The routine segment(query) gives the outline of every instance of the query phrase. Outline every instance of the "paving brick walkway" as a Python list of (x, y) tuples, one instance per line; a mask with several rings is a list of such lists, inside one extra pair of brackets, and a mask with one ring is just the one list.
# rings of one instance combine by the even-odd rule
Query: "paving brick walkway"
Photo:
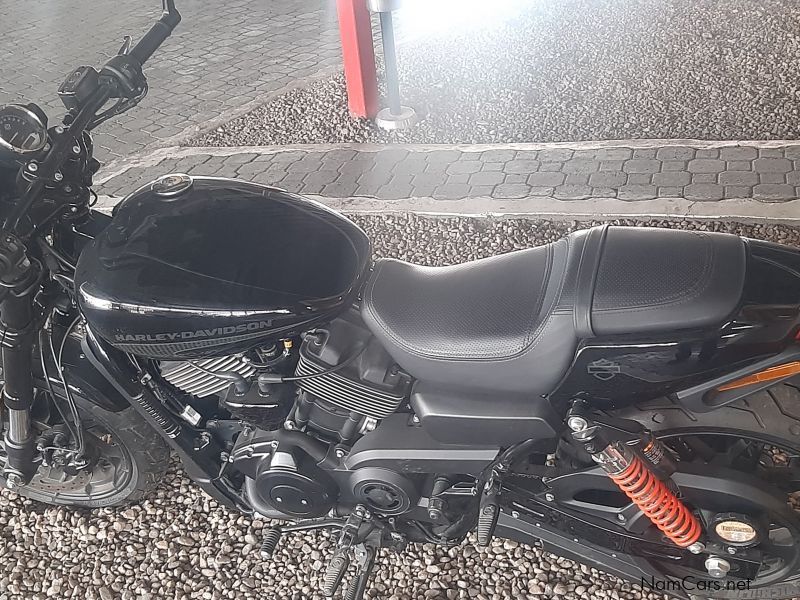
[[(178, 0), (183, 19), (175, 33), (144, 67), (151, 88), (148, 97), (135, 109), (102, 125), (96, 132), (97, 156), (104, 161), (165, 144), (165, 140), (182, 134), (314, 73), (342, 62), (334, 3), (327, 0), (227, 0), (218, 3), (201, 0)], [(124, 33), (140, 38), (160, 13), (160, 1), (76, 0), (3, 2), (0, 52), (0, 104), (23, 101), (40, 103), (52, 119), (60, 118), (64, 111), (55, 91), (71, 69), (84, 64), (99, 66), (119, 49)]]
[(540, 197), (563, 201), (603, 198), (634, 201), (662, 198), (684, 198), (691, 201), (715, 201), (725, 199), (752, 199), (764, 202), (782, 202), (800, 198), (800, 143), (764, 143), (675, 145), (667, 142), (660, 146), (610, 146), (594, 147), (566, 145), (450, 148), (434, 146), (342, 147), (308, 147), (301, 149), (235, 148), (227, 149), (182, 148), (160, 152), (143, 163), (136, 163), (102, 183), (101, 193), (119, 197), (163, 173), (174, 172), (236, 178), (274, 185), (297, 193), (335, 198), (371, 197), (388, 200), (407, 198), (459, 199), (474, 198), (514, 199)]

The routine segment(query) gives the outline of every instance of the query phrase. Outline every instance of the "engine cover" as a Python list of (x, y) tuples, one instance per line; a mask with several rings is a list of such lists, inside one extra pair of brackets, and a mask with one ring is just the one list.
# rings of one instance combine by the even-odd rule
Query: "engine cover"
[(378, 341), (365, 327), (357, 311), (351, 310), (322, 329), (318, 329), (316, 335), (307, 336), (300, 350), (300, 357), (296, 371), (298, 375), (310, 375), (324, 371), (343, 363), (357, 355), (356, 359), (337, 371), (301, 380), (296, 383), (306, 394), (307, 402), (311, 403), (309, 421), (314, 422), (314, 407), (328, 415), (320, 415), (320, 424), (326, 423), (323, 429), (330, 430), (330, 417), (334, 412), (345, 418), (352, 413), (379, 420), (393, 414), (409, 396), (412, 381), (411, 377), (400, 369)]
[(275, 510), (292, 517), (303, 518), (319, 517), (329, 512), (334, 505), (337, 497), (337, 487), (330, 478), (301, 452), (283, 451), (279, 450), (274, 453), (270, 460), (263, 461), (255, 479), (255, 488), (260, 498)]
[(398, 515), (410, 510), (419, 499), (420, 494), (413, 482), (406, 476), (388, 469), (368, 467), (354, 471), (350, 479), (353, 497), (373, 511), (385, 515)]

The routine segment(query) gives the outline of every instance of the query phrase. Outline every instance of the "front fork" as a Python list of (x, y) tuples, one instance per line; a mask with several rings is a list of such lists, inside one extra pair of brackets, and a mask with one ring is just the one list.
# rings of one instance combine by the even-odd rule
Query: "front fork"
[(5, 294), (0, 305), (0, 325), (2, 329), (2, 356), (4, 383), (2, 393), (2, 401), (8, 412), (9, 419), (4, 441), (7, 458), (3, 473), (8, 488), (16, 488), (29, 482), (38, 469), (34, 435), (31, 425), (31, 413), (34, 397), (33, 366), (33, 352), (36, 333), (36, 321), (34, 315), (34, 297), (39, 288), (40, 265), (27, 257), (24, 246), (19, 239), (9, 233), (1, 233), (0, 238), (0, 283), (4, 288)]
[(9, 420), (4, 440), (7, 459), (3, 475), (9, 488), (15, 488), (28, 483), (35, 473), (38, 467), (34, 460), (35, 454), (34, 436), (31, 425), (31, 411), (34, 393), (32, 370), (32, 359), (35, 333), (33, 320), (32, 299), (29, 295), (18, 297), (9, 294), (0, 307), (0, 322), (4, 331), (2, 354), (4, 381), (2, 400), (8, 411)]

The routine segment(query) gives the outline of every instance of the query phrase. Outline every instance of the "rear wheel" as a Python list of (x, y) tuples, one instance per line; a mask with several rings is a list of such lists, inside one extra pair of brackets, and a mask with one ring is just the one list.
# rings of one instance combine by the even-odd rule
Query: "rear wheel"
[[(674, 453), (680, 462), (684, 462), (741, 471), (763, 480), (765, 488), (780, 494), (795, 510), (800, 509), (800, 390), (792, 383), (776, 386), (709, 413), (691, 413), (667, 399), (661, 399), (616, 411), (615, 416), (638, 421), (653, 431)], [(764, 540), (758, 547), (763, 557), (763, 565), (746, 590), (704, 590), (701, 597), (738, 599), (761, 598), (791, 598), (800, 596), (800, 519), (787, 523), (776, 518), (769, 526)], [(692, 574), (697, 578), (704, 574), (678, 570), (652, 560), (659, 569), (679, 577)]]
[[(47, 394), (41, 393), (37, 395), (38, 413), (47, 417), (47, 423), (37, 418), (38, 444), (46, 446), (47, 465), (42, 465), (29, 484), (16, 490), (21, 495), (44, 503), (89, 508), (124, 505), (139, 500), (163, 478), (169, 463), (169, 449), (161, 438), (131, 406), (119, 412), (108, 411), (79, 396), (73, 395), (82, 425), (86, 448), (84, 465), (70, 465), (62, 448), (68, 447), (71, 440), (68, 427), (52, 416), (59, 414), (42, 405), (52, 402)], [(5, 454), (0, 450), (0, 465), (5, 462)], [(0, 475), (0, 484), (6, 484)]]

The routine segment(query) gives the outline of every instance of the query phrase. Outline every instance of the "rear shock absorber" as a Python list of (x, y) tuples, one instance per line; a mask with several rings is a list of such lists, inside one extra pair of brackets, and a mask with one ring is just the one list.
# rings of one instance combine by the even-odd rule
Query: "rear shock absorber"
[(648, 518), (665, 536), (678, 546), (696, 552), (701, 550), (700, 538), (702, 534), (702, 528), (696, 517), (655, 472), (670, 473), (675, 470), (664, 446), (649, 432), (644, 436), (642, 452), (646, 459), (641, 458), (630, 446), (619, 441), (601, 442), (598, 428), (590, 427), (584, 418), (568, 419), (575, 439), (583, 443), (594, 461), (603, 469), (619, 488)]
[(630, 447), (619, 442), (611, 442), (608, 446), (591, 456), (627, 496), (670, 540), (680, 547), (687, 548), (698, 542), (702, 532), (701, 526), (694, 515), (666, 484), (657, 477), (646, 463), (634, 453)]

